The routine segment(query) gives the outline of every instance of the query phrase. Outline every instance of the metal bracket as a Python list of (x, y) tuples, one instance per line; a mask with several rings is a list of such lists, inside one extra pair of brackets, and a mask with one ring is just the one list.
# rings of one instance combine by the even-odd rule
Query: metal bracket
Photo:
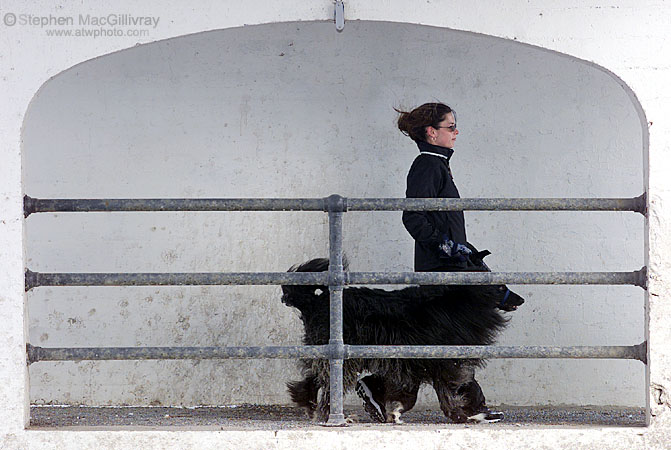
[(638, 212), (647, 217), (648, 212), (647, 199), (647, 193), (644, 193), (638, 197), (634, 199), (636, 203), (636, 211), (634, 212)]
[(643, 341), (642, 343), (634, 346), (635, 350), (637, 354), (637, 358), (636, 359), (642, 362), (647, 365), (648, 364), (647, 357), (647, 341)]
[(648, 279), (647, 266), (645, 266), (640, 269), (641, 270), (635, 271), (636, 277), (636, 283), (635, 285), (647, 290), (648, 286)]
[(337, 194), (334, 194), (330, 196), (323, 199), (324, 205), (324, 209), (322, 209), (326, 212), (344, 212), (348, 211), (347, 198), (341, 196)]
[(28, 292), (34, 288), (39, 286), (38, 275), (37, 273), (30, 270), (26, 268), (24, 272), (24, 292)]
[(35, 204), (34, 199), (27, 195), (24, 195), (24, 218), (28, 218), (29, 214), (35, 213)]
[(344, 2), (339, 0), (335, 2), (334, 19), (337, 31), (340, 32), (344, 29), (344, 25), (345, 21), (344, 16)]

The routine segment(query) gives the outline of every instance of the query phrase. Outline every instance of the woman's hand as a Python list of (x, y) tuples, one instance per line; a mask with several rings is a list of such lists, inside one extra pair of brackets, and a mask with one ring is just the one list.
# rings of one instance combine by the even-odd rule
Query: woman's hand
[(441, 259), (448, 259), (454, 261), (463, 262), (467, 261), (472, 252), (466, 245), (458, 243), (452, 241), (446, 237), (444, 237), (442, 242), (439, 246), (440, 255)]

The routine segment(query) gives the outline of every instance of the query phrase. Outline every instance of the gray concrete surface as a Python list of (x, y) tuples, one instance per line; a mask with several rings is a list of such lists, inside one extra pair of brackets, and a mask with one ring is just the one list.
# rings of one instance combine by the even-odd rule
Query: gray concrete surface
[[(404, 197), (406, 174), (418, 148), (395, 127), (396, 107), (407, 108), (439, 98), (457, 109), (460, 132), (451, 165), (462, 197), (636, 197), (644, 191), (642, 131), (636, 107), (618, 81), (602, 70), (572, 58), (502, 39), (441, 28), (385, 22), (352, 21), (340, 35), (326, 22), (288, 22), (213, 31), (137, 46), (88, 61), (61, 73), (43, 85), (29, 107), (23, 129), (24, 193), (49, 198), (150, 198), (321, 197), (336, 193), (349, 197)], [(317, 212), (165, 213), (35, 214), (26, 219), (26, 267), (40, 272), (283, 272), (296, 263), (327, 254), (327, 215)], [(120, 346), (252, 346), (295, 345), (301, 341), (302, 325), (295, 310), (282, 305), (278, 286), (103, 287), (44, 287), (27, 293), (28, 343), (44, 347)], [(98, 362), (35, 364), (30, 367), (30, 402), (97, 405), (289, 404), (284, 382), (296, 375), (293, 361), (248, 361)], [(468, 241), (493, 253), (486, 261), (493, 271), (635, 271), (644, 266), (644, 217), (635, 213), (513, 212), (467, 211)], [(510, 286), (527, 300), (498, 340), (501, 345), (634, 345), (644, 341), (644, 290), (629, 286), (524, 286)], [(498, 360), (478, 375), (491, 402), (513, 404), (595, 404), (639, 407), (645, 405), (645, 367), (634, 361)], [(402, 224), (400, 212), (348, 212), (343, 219), (343, 245), (353, 271), (412, 271), (414, 243)], [(420, 394), (419, 406), (434, 397)]]
[[(3, 317), (0, 398), (5, 399), (0, 414), (0, 448), (63, 449), (213, 448), (265, 448), (312, 449), (321, 445), (330, 448), (367, 449), (374, 447), (401, 448), (452, 448), (485, 448), (489, 450), (514, 448), (621, 449), (669, 449), (671, 425), (671, 330), (668, 319), (671, 315), (671, 219), (668, 200), (671, 192), (671, 154), (668, 150), (671, 139), (669, 66), (668, 23), (669, 2), (650, 1), (592, 2), (491, 2), (451, 1), (413, 2), (394, 0), (383, 2), (348, 0), (346, 34), (355, 20), (377, 20), (427, 24), (491, 35), (571, 55), (609, 70), (637, 105), (638, 117), (635, 123), (642, 125), (646, 173), (645, 182), (649, 187), (649, 221), (646, 225), (646, 263), (650, 271), (649, 299), (645, 305), (646, 336), (650, 353), (646, 374), (652, 418), (650, 427), (545, 426), (439, 427), (427, 432), (425, 427), (385, 427), (362, 424), (353, 431), (324, 429), (274, 431), (240, 430), (173, 433), (174, 428), (145, 431), (61, 431), (53, 427), (42, 431), (24, 430), (29, 418), (29, 381), (25, 360), (26, 331), (30, 327), (23, 287), (25, 243), (21, 208), (22, 128), (30, 100), (44, 81), (77, 63), (142, 43), (209, 30), (287, 20), (325, 20), (333, 17), (333, 1), (229, 2), (208, 3), (198, 8), (184, 2), (135, 2), (121, 0), (105, 7), (73, 0), (20, 2), (8, 0), (2, 3), (2, 12), (66, 15), (128, 11), (136, 16), (162, 14), (161, 23), (148, 38), (125, 37), (97, 39), (45, 37), (44, 29), (27, 25), (0, 29), (7, 51), (0, 60), (3, 107), (0, 112), (0, 146), (3, 162), (0, 166), (0, 248), (2, 268), (0, 279), (0, 309)], [(416, 45), (420, 51), (427, 42), (403, 40), (401, 46)], [(599, 390), (613, 387), (591, 373), (590, 379), (599, 381)], [(631, 124), (618, 117), (613, 127), (627, 129)], [(445, 50), (436, 54), (436, 60), (454, 54)], [(576, 121), (556, 121), (567, 128)], [(505, 114), (494, 125), (504, 125)], [(514, 133), (515, 127), (499, 128)], [(390, 42), (389, 51), (394, 51), (394, 42)], [(558, 309), (567, 302), (556, 302)]]
[[(234, 405), (236, 406), (183, 408), (169, 407), (96, 407), (74, 406), (31, 406), (30, 428), (41, 429), (59, 428), (138, 427), (164, 427), (180, 429), (187, 427), (202, 427), (226, 430), (246, 429), (253, 430), (280, 430), (324, 427), (309, 420), (301, 408), (282, 406)], [(644, 410), (639, 408), (625, 408), (596, 406), (580, 407), (568, 407), (534, 406), (526, 407), (502, 405), (494, 409), (504, 412), (505, 419), (498, 424), (478, 425), (448, 424), (442, 413), (438, 410), (421, 408), (412, 410), (403, 416), (404, 424), (400, 425), (374, 423), (361, 407), (345, 406), (345, 413), (354, 425), (366, 427), (394, 427), (406, 428), (432, 426), (469, 427), (502, 427), (513, 426), (520, 427), (544, 425), (575, 426), (609, 426), (640, 427), (645, 425)]]

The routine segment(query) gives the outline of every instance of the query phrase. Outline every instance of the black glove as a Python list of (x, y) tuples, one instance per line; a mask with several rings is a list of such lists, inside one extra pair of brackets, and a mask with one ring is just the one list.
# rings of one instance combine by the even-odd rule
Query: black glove
[(454, 242), (450, 240), (447, 236), (443, 236), (443, 240), (439, 246), (440, 258), (448, 260), (451, 262), (457, 262), (462, 263), (468, 261), (469, 257), (472, 252), (466, 245)]

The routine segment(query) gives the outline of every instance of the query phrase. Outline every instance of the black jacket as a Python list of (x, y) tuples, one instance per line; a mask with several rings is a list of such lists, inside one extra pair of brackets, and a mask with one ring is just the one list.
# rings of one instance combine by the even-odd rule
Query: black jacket
[[(415, 241), (415, 271), (428, 271), (439, 269), (446, 264), (441, 260), (438, 247), (444, 236), (457, 243), (466, 244), (466, 236), (464, 216), (463, 211), (403, 211), (403, 224)], [(452, 149), (437, 146), (424, 142), (417, 142), (420, 152), (414, 161), (408, 173), (406, 198), (460, 198), (459, 193), (454, 183), (449, 165), (449, 160), (453, 153)]]

